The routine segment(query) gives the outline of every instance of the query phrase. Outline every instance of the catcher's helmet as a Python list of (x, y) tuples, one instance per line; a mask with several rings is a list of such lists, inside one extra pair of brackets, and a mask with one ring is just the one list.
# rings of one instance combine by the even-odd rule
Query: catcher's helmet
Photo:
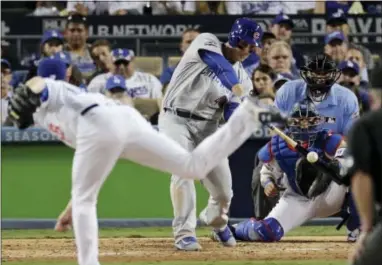
[(255, 45), (256, 47), (260, 47), (261, 43), (261, 39), (263, 34), (263, 31), (260, 25), (257, 24), (256, 21), (250, 18), (247, 18), (243, 17), (245, 18), (240, 18), (235, 21), (232, 27), (228, 37), (228, 40), (231, 47), (237, 47), (239, 42), (242, 40), (251, 45)]
[(300, 69), (300, 74), (301, 76), (307, 84), (308, 91), (308, 95), (315, 101), (320, 101), (324, 100), (326, 96), (333, 84), (337, 81), (340, 76), (340, 71), (337, 67), (335, 62), (330, 59), (329, 57), (324, 54), (318, 54), (309, 60), (305, 66)]
[(303, 101), (295, 104), (287, 119), (287, 124), (288, 134), (296, 141), (306, 144), (309, 146), (314, 142), (318, 133), (323, 130), (324, 119), (317, 111), (315, 107), (314, 103), (308, 100)]

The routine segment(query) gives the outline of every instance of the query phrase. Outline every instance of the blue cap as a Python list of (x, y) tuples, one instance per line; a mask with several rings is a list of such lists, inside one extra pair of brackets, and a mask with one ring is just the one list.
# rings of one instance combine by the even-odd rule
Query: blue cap
[(42, 45), (46, 42), (53, 39), (56, 39), (62, 42), (62, 44), (64, 43), (64, 39), (62, 34), (57, 30), (49, 30), (45, 31), (41, 40), (41, 45)]
[(130, 62), (134, 56), (134, 54), (131, 50), (127, 49), (113, 49), (112, 52), (113, 62), (120, 61), (126, 61)]
[(106, 89), (109, 90), (113, 89), (114, 88), (121, 88), (125, 90), (127, 90), (126, 83), (126, 81), (124, 77), (120, 75), (115, 75), (108, 78), (106, 84)]
[(2, 65), (5, 64), (7, 68), (8, 67), (10, 69), (11, 69), (11, 65), (9, 61), (5, 59), (1, 59), (1, 63)]
[(41, 60), (38, 65), (37, 71), (37, 75), (46, 78), (51, 78), (57, 80), (65, 80), (67, 67), (64, 61), (59, 59), (53, 58), (49, 58), (49, 57)]
[(65, 51), (60, 51), (62, 52), (58, 52), (50, 56), (51, 59), (54, 59), (61, 60), (68, 66), (72, 64), (71, 55), (70, 56), (69, 52)]
[(292, 29), (294, 26), (294, 24), (292, 20), (288, 15), (281, 13), (277, 15), (272, 22), (273, 26), (275, 24), (287, 24), (291, 26)]
[(250, 18), (244, 18), (246, 17), (242, 18), (236, 19), (232, 27), (228, 37), (228, 40), (231, 47), (237, 47), (238, 43), (242, 40), (251, 45), (255, 45), (258, 47), (262, 46), (261, 45), (261, 41), (263, 33), (261, 26), (256, 23), (256, 21)]
[(330, 25), (334, 25), (339, 24), (339, 25), (343, 24), (347, 24), (347, 18), (345, 13), (342, 9), (338, 9), (337, 11), (330, 14), (329, 15), (326, 20), (326, 23)]
[(340, 62), (338, 66), (338, 67), (341, 71), (347, 69), (351, 69), (355, 71), (357, 75), (360, 73), (360, 69), (358, 64), (355, 62), (350, 60), (347, 60)]
[(336, 31), (326, 35), (325, 38), (325, 44), (329, 44), (332, 41), (337, 39), (342, 41), (346, 41), (344, 40), (346, 39), (344, 35), (341, 31)]

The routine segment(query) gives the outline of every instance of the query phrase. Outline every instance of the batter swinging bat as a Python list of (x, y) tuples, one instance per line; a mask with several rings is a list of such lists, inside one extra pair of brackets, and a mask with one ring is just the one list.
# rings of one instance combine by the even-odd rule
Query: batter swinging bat
[[(318, 159), (313, 159), (315, 160), (308, 161), (318, 169), (329, 175), (337, 184), (342, 185), (343, 183), (341, 176), (337, 173), (337, 171), (328, 165), (325, 161), (318, 157)], [(310, 152), (291, 138), (278, 128), (270, 124), (266, 125), (274, 132), (282, 138), (288, 144), (305, 157), (307, 157)], [(316, 160), (315, 162), (313, 161)]]

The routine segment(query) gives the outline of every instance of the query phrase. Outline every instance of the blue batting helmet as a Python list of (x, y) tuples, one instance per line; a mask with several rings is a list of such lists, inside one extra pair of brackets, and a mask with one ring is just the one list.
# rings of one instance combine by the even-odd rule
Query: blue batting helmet
[(229, 44), (233, 47), (237, 47), (238, 44), (240, 40), (242, 40), (251, 45), (255, 45), (259, 48), (261, 44), (261, 40), (263, 33), (263, 31), (260, 25), (257, 24), (253, 19), (249, 18), (238, 18), (234, 23), (229, 34)]

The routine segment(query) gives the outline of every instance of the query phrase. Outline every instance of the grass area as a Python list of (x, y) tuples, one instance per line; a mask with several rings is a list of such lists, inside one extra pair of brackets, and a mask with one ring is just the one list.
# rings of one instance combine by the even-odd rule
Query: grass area
[[(147, 237), (172, 237), (172, 232), (171, 228), (165, 227), (161, 228), (152, 227), (148, 228), (131, 228), (109, 229), (100, 229), (100, 237), (106, 238), (115, 237), (113, 238), (124, 237), (138, 238)], [(47, 229), (45, 230), (2, 230), (2, 238), (5, 239), (28, 238), (72, 238), (73, 236), (72, 232), (60, 233)], [(344, 228), (338, 231), (334, 227), (328, 226), (303, 226), (295, 229), (289, 232), (287, 236), (345, 236)], [(201, 227), (197, 229), (197, 236), (201, 237), (204, 236), (209, 236), (211, 231), (209, 227)]]
[[(151, 264), (160, 265), (344, 265), (347, 263), (344, 261), (320, 261), (310, 260), (308, 261), (197, 261), (193, 262), (185, 261), (187, 262), (182, 261), (166, 262), (149, 262), (117, 263), (118, 262), (112, 263), (101, 263), (104, 265), (124, 265), (128, 264), (133, 265), (147, 265)], [(31, 262), (8, 262), (5, 264), (12, 265), (50, 265), (54, 264), (61, 265), (77, 265), (77, 263), (71, 262), (53, 262), (55, 263), (49, 262), (50, 263), (44, 262)]]
[[(73, 150), (62, 145), (51, 145), (47, 146), (41, 145), (27, 146), (17, 145), (15, 146), (2, 146), (2, 199), (2, 218), (56, 218), (67, 203), (70, 197), (71, 169), (73, 154)], [(169, 174), (150, 169), (122, 159), (117, 164), (102, 188), (98, 202), (98, 218), (171, 218), (173, 215), (169, 192), (170, 180)], [(201, 212), (208, 199), (208, 195), (204, 188), (196, 181), (197, 199), (197, 210)]]

